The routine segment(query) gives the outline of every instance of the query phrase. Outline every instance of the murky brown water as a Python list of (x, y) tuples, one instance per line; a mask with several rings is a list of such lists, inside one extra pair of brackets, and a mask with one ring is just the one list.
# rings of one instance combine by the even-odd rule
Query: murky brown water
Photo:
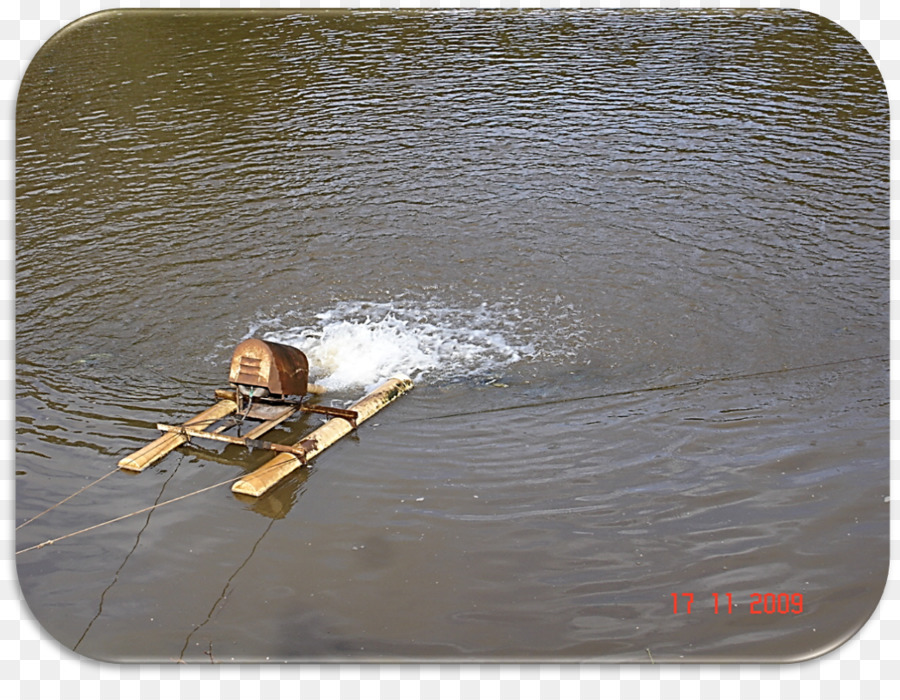
[[(225, 486), (16, 556), (22, 591), (36, 618), (63, 644), (88, 656), (116, 660), (707, 660), (796, 660), (833, 648), (865, 622), (881, 595), (888, 563), (888, 103), (878, 71), (861, 46), (842, 29), (809, 13), (754, 11), (317, 12), (109, 12), (71, 26), (41, 49), (25, 76), (17, 106), (17, 523), (21, 523), (111, 471), (120, 457), (156, 437), (155, 423), (180, 421), (210, 405), (213, 389), (226, 385), (230, 350), (251, 333), (295, 343), (317, 354), (314, 370), (342, 404), (397, 369), (415, 377), (416, 389), (261, 500), (240, 500)], [(240, 475), (266, 461), (268, 453), (191, 446), (138, 476), (117, 472), (17, 532), (20, 550)], [(275, 437), (299, 436), (317, 422), (304, 418)]]

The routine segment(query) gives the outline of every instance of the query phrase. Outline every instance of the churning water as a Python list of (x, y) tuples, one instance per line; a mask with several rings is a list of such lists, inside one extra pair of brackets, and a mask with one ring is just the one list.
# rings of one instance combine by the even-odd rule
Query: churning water
[[(875, 64), (848, 32), (812, 14), (790, 11), (591, 11), (498, 12), (108, 12), (78, 22), (45, 45), (26, 72), (17, 103), (17, 561), (22, 591), (36, 617), (61, 643), (93, 658), (166, 661), (398, 659), (787, 660), (830, 650), (864, 623), (880, 597), (888, 566), (888, 101)], [(271, 453), (189, 444), (138, 476), (113, 471), (118, 459), (157, 437), (156, 423), (182, 421), (211, 405), (236, 344), (251, 335), (289, 343), (308, 352), (314, 380), (330, 388), (324, 400), (344, 406), (393, 372), (413, 376), (416, 388), (262, 498), (244, 501), (217, 484), (263, 465)], [(307, 416), (278, 428), (270, 439), (294, 442), (318, 423)], [(733, 611), (715, 610), (713, 594), (733, 600)], [(89, 488), (27, 525), (28, 520), (90, 484)]]
[(437, 384), (450, 381), (490, 382), (512, 364), (541, 356), (560, 362), (565, 360), (565, 348), (578, 346), (577, 334), (562, 340), (548, 328), (546, 336), (534, 332), (542, 320), (528, 317), (521, 309), (503, 304), (483, 302), (472, 308), (442, 306), (440, 298), (413, 301), (369, 302), (359, 301), (339, 302), (332, 308), (303, 321), (288, 314), (276, 319), (265, 319), (253, 324), (247, 337), (257, 336), (295, 346), (304, 351), (309, 357), (311, 376), (328, 389), (370, 388), (397, 372), (408, 374), (417, 383)]

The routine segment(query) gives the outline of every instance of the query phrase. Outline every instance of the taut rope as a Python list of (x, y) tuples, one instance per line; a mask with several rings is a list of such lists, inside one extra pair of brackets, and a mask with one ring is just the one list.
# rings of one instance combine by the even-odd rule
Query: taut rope
[(16, 551), (16, 555), (22, 554), (34, 550), (39, 549), (76, 535), (85, 533), (104, 526), (118, 522), (133, 516), (148, 512), (165, 505), (171, 504), (227, 484), (233, 483), (244, 476), (238, 476), (197, 490), (174, 498), (100, 523), (56, 538), (47, 540), (43, 542), (21, 550)]

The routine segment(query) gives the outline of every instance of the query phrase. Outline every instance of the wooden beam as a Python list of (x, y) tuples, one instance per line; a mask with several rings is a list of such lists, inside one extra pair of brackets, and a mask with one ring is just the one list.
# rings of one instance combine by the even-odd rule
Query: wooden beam
[[(236, 482), (232, 487), (232, 492), (255, 497), (259, 497), (286, 476), (305, 464), (305, 461), (291, 454), (279, 454), (246, 477)], [(398, 374), (387, 381), (348, 408), (358, 413), (357, 426), (400, 396), (410, 390), (414, 383), (407, 377)], [(310, 433), (293, 446), (303, 449), (307, 461), (323, 451), (353, 430), (352, 424), (344, 418), (335, 417)]]
[[(181, 445), (188, 441), (188, 436), (175, 433), (167, 433), (151, 443), (121, 459), (118, 463), (119, 467), (126, 470), (140, 472), (153, 464)], [(221, 400), (210, 408), (204, 411), (185, 423), (185, 427), (202, 430), (238, 410), (235, 401)]]
[[(294, 406), (298, 410), (348, 418), (355, 420), (356, 416), (354, 411), (327, 406), (306, 403), (301, 400), (287, 399), (273, 400), (269, 398), (257, 401), (248, 412), (250, 418), (261, 420), (267, 420), (266, 414), (277, 410), (282, 406)], [(221, 399), (236, 400), (236, 394), (234, 390), (216, 389), (215, 394), (216, 398)]]
[(285, 407), (278, 414), (249, 431), (244, 436), (236, 437), (220, 434), (227, 426), (223, 426), (211, 432), (194, 428), (192, 424), (187, 424), (180, 426), (175, 426), (163, 424), (157, 424), (157, 429), (170, 433), (185, 435), (189, 437), (198, 437), (251, 447), (256, 447), (278, 451), (287, 451), (298, 454), (303, 454), (291, 448), (283, 450), (284, 446), (257, 440), (260, 436), (278, 426), (301, 408), (299, 405)]
[(274, 443), (254, 438), (249, 435), (241, 437), (214, 432), (208, 432), (181, 426), (158, 424), (156, 428), (168, 433), (201, 438), (244, 446), (294, 454), (304, 459), (305, 451), (299, 447)]

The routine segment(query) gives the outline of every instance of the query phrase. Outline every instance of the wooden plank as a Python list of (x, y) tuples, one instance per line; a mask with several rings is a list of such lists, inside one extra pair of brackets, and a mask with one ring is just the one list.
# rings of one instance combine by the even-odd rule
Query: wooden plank
[(244, 437), (248, 439), (254, 439), (259, 437), (280, 424), (290, 417), (299, 410), (300, 406), (291, 406), (286, 408), (278, 415), (264, 422), (255, 428), (249, 431)]
[[(304, 461), (291, 454), (279, 454), (246, 477), (236, 482), (232, 487), (232, 492), (255, 497), (259, 497), (291, 472), (304, 465)], [(349, 407), (358, 413), (357, 426), (400, 396), (410, 390), (414, 383), (407, 377), (400, 375), (389, 379), (369, 394)], [(352, 425), (347, 419), (335, 417), (313, 431), (294, 445), (304, 450), (308, 461), (354, 429)]]
[(295, 454), (304, 459), (305, 451), (301, 448), (290, 445), (285, 445), (261, 440), (248, 436), (239, 437), (215, 432), (208, 432), (187, 427), (162, 424), (157, 424), (158, 429), (168, 433), (201, 438), (243, 446)]
[[(153, 464), (181, 445), (188, 441), (188, 436), (174, 433), (167, 433), (144, 447), (121, 459), (118, 463), (119, 467), (126, 470), (140, 472)], [(202, 412), (184, 424), (189, 428), (204, 429), (216, 422), (236, 411), (237, 407), (235, 401), (221, 400), (210, 408)]]

